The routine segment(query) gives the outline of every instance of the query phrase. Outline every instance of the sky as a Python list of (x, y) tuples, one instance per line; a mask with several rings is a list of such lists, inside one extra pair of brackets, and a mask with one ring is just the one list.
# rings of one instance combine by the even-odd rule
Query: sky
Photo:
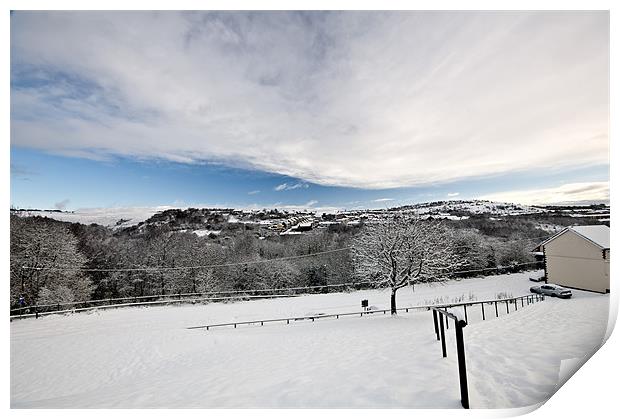
[(67, 209), (144, 206), (221, 206), (241, 208), (284, 207), (326, 210), (385, 207), (445, 199), (485, 199), (532, 204), (609, 200), (609, 13), (601, 12), (56, 12), (12, 12), (11, 22), (11, 202), (16, 207)]

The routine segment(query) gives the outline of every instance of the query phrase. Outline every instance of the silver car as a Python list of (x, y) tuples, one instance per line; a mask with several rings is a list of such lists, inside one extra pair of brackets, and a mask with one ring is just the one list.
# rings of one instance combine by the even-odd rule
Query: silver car
[(563, 298), (571, 298), (572, 294), (571, 290), (554, 284), (545, 284), (538, 286), (534, 286), (530, 288), (530, 292), (540, 294), (556, 297)]

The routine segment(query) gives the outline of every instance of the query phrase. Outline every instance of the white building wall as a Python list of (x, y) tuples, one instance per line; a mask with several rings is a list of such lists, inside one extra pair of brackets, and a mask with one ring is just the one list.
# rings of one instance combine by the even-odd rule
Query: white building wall
[(604, 260), (602, 249), (570, 230), (551, 241), (544, 246), (548, 282), (568, 287), (589, 290), (604, 293), (610, 289), (609, 273), (609, 260)]

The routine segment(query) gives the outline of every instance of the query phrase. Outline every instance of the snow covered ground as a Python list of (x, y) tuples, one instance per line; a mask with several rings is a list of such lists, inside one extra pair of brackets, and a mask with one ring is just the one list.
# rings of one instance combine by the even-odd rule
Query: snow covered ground
[[(448, 330), (448, 358), (443, 360), (439, 343), (435, 339), (431, 314), (425, 311), (395, 316), (383, 315), (274, 324), (205, 330), (188, 330), (188, 326), (319, 313), (358, 311), (363, 297), (379, 308), (388, 308), (389, 291), (376, 290), (232, 303), (122, 309), (18, 320), (11, 323), (11, 406), (16, 408), (91, 407), (311, 407), (338, 408), (397, 407), (460, 408), (453, 329)], [(600, 345), (606, 330), (609, 296), (576, 291), (572, 300), (549, 300), (507, 314), (501, 307), (499, 319), (489, 305), (485, 322), (476, 308), (469, 311), (470, 324), (464, 329), (472, 407), (521, 407), (545, 401), (556, 389), (561, 367), (577, 362)], [(532, 283), (526, 279), (537, 272), (470, 279), (436, 286), (425, 285), (399, 291), (399, 307), (443, 301), (495, 298), (499, 292), (515, 296), (527, 293)]]
[(14, 212), (19, 216), (25, 217), (34, 216), (38, 216), (51, 218), (60, 221), (86, 224), (87, 225), (93, 223), (113, 228), (118, 226), (127, 227), (135, 225), (149, 218), (155, 214), (164, 210), (174, 208), (169, 206), (159, 206), (157, 207), (123, 207), (101, 208), (83, 208), (72, 212), (40, 211), (36, 211), (18, 210)]

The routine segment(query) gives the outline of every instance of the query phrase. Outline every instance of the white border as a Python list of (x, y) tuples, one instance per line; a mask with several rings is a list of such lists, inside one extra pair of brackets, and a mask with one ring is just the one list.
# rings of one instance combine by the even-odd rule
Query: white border
[[(213, 0), (209, 1), (187, 0), (141, 2), (126, 0), (94, 0), (86, 2), (73, 0), (58, 0), (53, 2), (40, 0), (3, 1), (5, 11), (0, 18), (3, 54), (2, 77), (2, 114), (5, 152), (1, 154), (5, 191), (1, 197), (6, 211), (10, 204), (9, 188), (10, 180), (10, 127), (9, 49), (10, 25), (9, 10), (75, 10), (92, 9), (99, 10), (146, 9), (169, 10), (227, 10), (244, 9), (289, 10), (293, 9), (312, 10), (332, 9), (339, 10), (372, 10), (376, 9), (413, 10), (611, 10), (611, 74), (618, 74), (617, 58), (618, 36), (616, 12), (620, 9), (611, 1), (596, 0), (588, 1), (534, 1), (530, 0), (516, 1), (413, 1), (399, 0), (385, 1), (286, 1), (282, 0), (242, 1)], [(616, 332), (601, 349), (542, 407), (531, 414), (533, 418), (562, 416), (609, 416), (616, 408), (619, 362), (616, 354), (620, 353), (618, 337)], [(412, 415), (427, 417), (503, 417), (527, 413), (524, 409), (511, 410), (472, 410), (467, 412), (459, 410), (335, 410), (331, 411), (315, 410), (303, 410), (292, 412), (285, 410), (209, 410), (208, 413), (224, 418), (244, 416), (277, 418), (295, 416), (303, 417), (332, 416), (357, 418), (388, 415), (392, 418), (403, 418)], [(69, 410), (10, 410), (10, 360), (10, 330), (8, 320), (5, 325), (2, 349), (4, 371), (2, 385), (3, 406), (10, 415), (17, 417), (45, 416), (56, 417), (106, 417), (110, 415), (161, 417), (175, 416), (204, 417), (205, 412), (200, 410)], [(4, 252), (3, 266), (5, 293), (8, 292), (9, 267), (8, 260), (9, 251), (8, 216), (2, 217), (2, 229), (5, 235), (2, 244)], [(618, 92), (618, 84), (612, 78), (610, 101), (610, 156), (613, 156), (614, 121)], [(611, 293), (612, 307), (610, 314), (614, 324), (617, 316), (618, 293)], [(612, 290), (617, 290), (616, 269), (611, 263)], [(610, 179), (615, 179), (618, 172), (616, 162), (612, 162)], [(8, 314), (8, 297), (2, 300), (4, 312)], [(611, 188), (611, 202), (614, 209), (618, 203)], [(611, 241), (616, 242), (613, 227)]]

